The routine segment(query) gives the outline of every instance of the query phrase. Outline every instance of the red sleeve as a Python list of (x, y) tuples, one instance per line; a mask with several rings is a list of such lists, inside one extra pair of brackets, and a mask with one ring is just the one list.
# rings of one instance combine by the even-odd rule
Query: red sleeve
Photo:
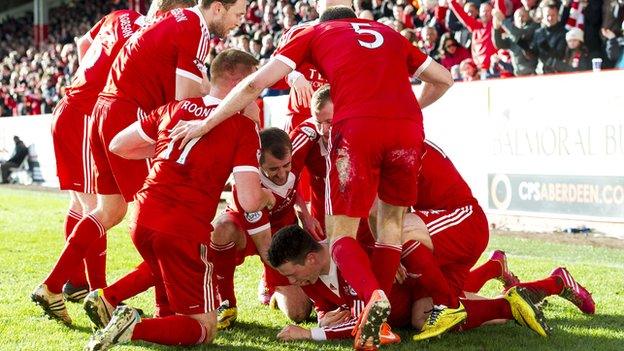
[(237, 125), (237, 134), (238, 142), (236, 146), (235, 157), (234, 155), (233, 173), (247, 171), (259, 172), (258, 156), (260, 147), (260, 143), (259, 136), (256, 124), (251, 120), (241, 115), (230, 117), (233, 118), (238, 118), (240, 122)]
[(270, 214), (266, 208), (260, 211), (247, 213), (242, 210), (238, 199), (238, 195), (235, 183), (232, 189), (232, 194), (235, 208), (230, 207), (229, 211), (237, 217), (239, 224), (249, 235), (253, 235), (270, 228)]
[(352, 318), (352, 319), (337, 325), (318, 328), (313, 328), (311, 331), (313, 340), (329, 340), (348, 339), (353, 338), (352, 332), (356, 325), (358, 320), (357, 318)]
[(294, 70), (296, 69), (298, 65), (304, 62), (310, 62), (309, 57), (310, 52), (309, 50), (311, 42), (315, 34), (315, 27), (309, 27), (292, 37), (283, 47), (276, 50), (274, 58), (279, 60), (286, 64)]
[(462, 6), (455, 0), (449, 0), (449, 4), (452, 10), (458, 18), (464, 25), (468, 30), (472, 32), (483, 27), (481, 22), (476, 19), (471, 17), (464, 11)]
[[(177, 46), (177, 55), (176, 74), (195, 81), (201, 84), (202, 80), (202, 73), (205, 69), (204, 63), (209, 52), (210, 46), (210, 40), (208, 32), (198, 22), (199, 18), (189, 18), (183, 25), (179, 25), (179, 40)], [(195, 15), (194, 12), (189, 11), (185, 12), (188, 17)]]
[(108, 17), (113, 15), (114, 14), (110, 14), (102, 18), (88, 31), (87, 36), (90, 40), (91, 41), (93, 41), (96, 37), (100, 30), (102, 26), (106, 21)]
[(429, 56), (422, 52), (419, 48), (412, 44), (405, 38), (404, 43), (408, 52), (407, 59), (408, 71), (410, 74), (410, 76), (417, 76), (428, 67), (432, 60)]
[(304, 122), (305, 125), (299, 125), (290, 133), (290, 137), (292, 144), (292, 171), (297, 177), (305, 166), (307, 157), (308, 157), (310, 151), (318, 141), (319, 135), (316, 129)]

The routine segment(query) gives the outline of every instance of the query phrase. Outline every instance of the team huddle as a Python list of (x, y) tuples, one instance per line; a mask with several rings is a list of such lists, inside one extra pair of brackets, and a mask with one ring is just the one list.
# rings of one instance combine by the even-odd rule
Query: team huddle
[[(96, 329), (85, 349), (103, 350), (136, 339), (166, 345), (193, 345), (212, 342), (220, 329), (235, 328), (238, 315), (234, 273), (247, 256), (258, 255), (264, 265), (258, 300), (281, 310), (294, 324), (284, 327), (276, 337), (283, 341), (353, 339), (355, 350), (376, 350), (382, 345), (402, 342), (391, 328), (414, 328), (416, 342), (450, 331), (464, 331), (484, 325), (513, 321), (546, 338), (550, 330), (538, 305), (546, 296), (559, 295), (575, 304), (584, 313), (593, 314), (596, 308), (591, 295), (561, 266), (543, 280), (522, 283), (508, 268), (505, 253), (497, 249), (484, 264), (474, 267), (490, 240), (486, 216), (453, 163), (437, 145), (425, 139), (421, 109), (437, 101), (452, 85), (450, 73), (391, 28), (377, 22), (357, 18), (349, 0), (318, 0), (319, 20), (294, 27), (283, 36), (274, 57), (259, 69), (257, 59), (241, 50), (224, 50), (205, 66), (213, 36), (223, 38), (240, 22), (246, 11), (246, 0), (154, 0), (147, 17), (128, 9), (106, 15), (78, 42), (80, 67), (66, 95), (54, 112), (53, 136), (61, 189), (70, 191), (70, 209), (65, 221), (66, 244), (51, 272), (30, 296), (48, 316), (72, 324), (64, 302), (81, 302)], [(122, 221), (132, 200), (137, 205), (129, 234), (144, 262), (109, 286), (106, 281), (106, 231)], [(290, 120), (286, 128), (258, 129), (259, 109), (255, 102), (262, 90), (278, 83), (291, 86)], [(154, 287), (156, 312), (150, 319), (122, 301)], [(477, 292), (491, 279), (501, 280), (505, 289), (499, 298), (483, 298)], [(228, 182), (232, 183), (232, 198), (224, 212), (217, 214), (222, 191)], [(310, 316), (314, 308), (319, 326), (309, 329), (296, 325)], [(422, 90), (415, 96), (409, 78), (422, 80)]]

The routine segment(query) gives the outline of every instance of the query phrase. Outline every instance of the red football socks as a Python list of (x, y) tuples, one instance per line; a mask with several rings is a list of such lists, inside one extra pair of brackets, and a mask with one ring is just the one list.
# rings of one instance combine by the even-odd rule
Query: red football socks
[(400, 263), (402, 249), (400, 245), (395, 245), (380, 243), (375, 243), (371, 259), (371, 264), (376, 278), (381, 288), (387, 296), (390, 296), (396, 273)]
[(412, 240), (403, 244), (402, 262), (408, 273), (417, 274), (421, 283), (427, 290), (430, 294), (435, 305), (444, 305), (450, 308), (457, 308), (459, 305), (459, 300), (457, 294), (452, 292), (448, 282), (441, 271), (431, 251), (426, 247), (417, 241)]
[(106, 278), (106, 261), (107, 239), (107, 235), (102, 235), (93, 243), (89, 249), (84, 261), (86, 265), (89, 284), (91, 290), (107, 287)]
[(205, 328), (196, 320), (190, 317), (182, 315), (173, 315), (165, 317), (159, 318), (144, 319), (136, 325), (133, 331), (132, 340), (141, 340), (164, 345), (179, 345), (186, 346), (195, 345), (203, 342), (206, 336)]
[(563, 281), (560, 277), (554, 276), (550, 276), (550, 277), (540, 280), (529, 282), (524, 282), (517, 285), (529, 289), (536, 294), (539, 300), (552, 295), (559, 295), (563, 291), (564, 285)]
[(466, 330), (473, 329), (480, 326), (486, 322), (491, 320), (502, 319), (509, 320), (513, 319), (511, 308), (508, 301), (503, 298), (495, 298), (497, 299), (476, 300), (462, 299), (461, 301), (467, 313), (467, 318), (464, 323), (458, 328), (461, 330)]
[(496, 261), (488, 261), (478, 267), (471, 270), (465, 281), (464, 286), (464, 291), (476, 293), (481, 289), (486, 282), (490, 280), (502, 276), (502, 267), (500, 263)]
[(237, 302), (234, 289), (234, 274), (236, 266), (236, 249), (234, 241), (224, 245), (219, 245), (211, 242), (209, 248), (209, 256), (214, 265), (215, 274), (217, 281), (217, 288), (222, 302), (228, 300), (230, 308), (237, 306)]
[(80, 220), (75, 227), (73, 232), (69, 237), (66, 243), (65, 247), (55, 265), (49, 275), (44, 282), (48, 287), (49, 291), (53, 293), (61, 293), (63, 284), (67, 281), (68, 277), (72, 275), (82, 260), (86, 257), (91, 246), (100, 237), (106, 235), (104, 228), (95, 217), (90, 215)]
[(369, 258), (356, 239), (349, 237), (343, 237), (333, 242), (331, 249), (331, 255), (337, 267), (340, 271), (343, 277), (361, 298), (366, 302), (368, 302), (374, 291), (380, 288), (378, 283), (372, 270)]
[(115, 308), (120, 302), (137, 295), (153, 286), (154, 284), (154, 280), (150, 269), (146, 262), (142, 262), (133, 270), (119, 279), (111, 285), (103, 289), (104, 296), (109, 303)]
[[(88, 283), (87, 278), (85, 272), (85, 266), (83, 261), (78, 263), (78, 264), (73, 274), (69, 276), (68, 282), (72, 284), (75, 287), (88, 287)], [(81, 214), (70, 209), (65, 220), (65, 239), (67, 240), (72, 233), (73, 229), (83, 216)]]

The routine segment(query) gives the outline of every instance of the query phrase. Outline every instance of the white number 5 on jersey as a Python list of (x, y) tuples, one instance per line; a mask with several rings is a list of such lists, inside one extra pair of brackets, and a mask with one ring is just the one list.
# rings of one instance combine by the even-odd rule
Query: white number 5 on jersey
[(364, 41), (358, 39), (358, 43), (362, 46), (366, 48), (372, 49), (376, 49), (382, 45), (384, 40), (382, 35), (378, 32), (372, 29), (364, 29), (361, 27), (369, 27), (372, 25), (368, 23), (350, 23), (357, 34), (369, 34), (374, 36), (374, 41), (370, 42)]

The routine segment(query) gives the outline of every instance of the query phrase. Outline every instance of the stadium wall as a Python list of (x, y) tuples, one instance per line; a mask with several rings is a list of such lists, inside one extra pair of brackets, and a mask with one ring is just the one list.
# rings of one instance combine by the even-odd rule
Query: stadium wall
[[(427, 138), (437, 144), (448, 154), (471, 187), (494, 225), (515, 230), (548, 231), (586, 226), (600, 232), (624, 238), (624, 119), (621, 111), (624, 106), (624, 71), (605, 71), (574, 74), (483, 81), (455, 84), (443, 98), (424, 111), (424, 121)], [(265, 98), (265, 125), (283, 126), (286, 108), (286, 97)]]
[[(624, 238), (624, 119), (622, 115), (624, 104), (624, 70), (616, 71), (483, 81), (457, 84), (439, 101), (424, 111), (424, 120), (427, 137), (442, 148), (448, 154), (471, 187), (494, 225), (511, 229), (547, 231), (584, 225), (600, 232)], [(34, 144), (38, 157), (45, 186), (58, 187), (50, 128), (51, 115), (0, 118), (0, 150), (12, 151), (14, 147), (12, 137), (17, 134), (28, 146)], [(265, 125), (284, 126), (287, 106), (287, 96), (264, 98)], [(0, 154), (0, 159), (10, 156)]]

